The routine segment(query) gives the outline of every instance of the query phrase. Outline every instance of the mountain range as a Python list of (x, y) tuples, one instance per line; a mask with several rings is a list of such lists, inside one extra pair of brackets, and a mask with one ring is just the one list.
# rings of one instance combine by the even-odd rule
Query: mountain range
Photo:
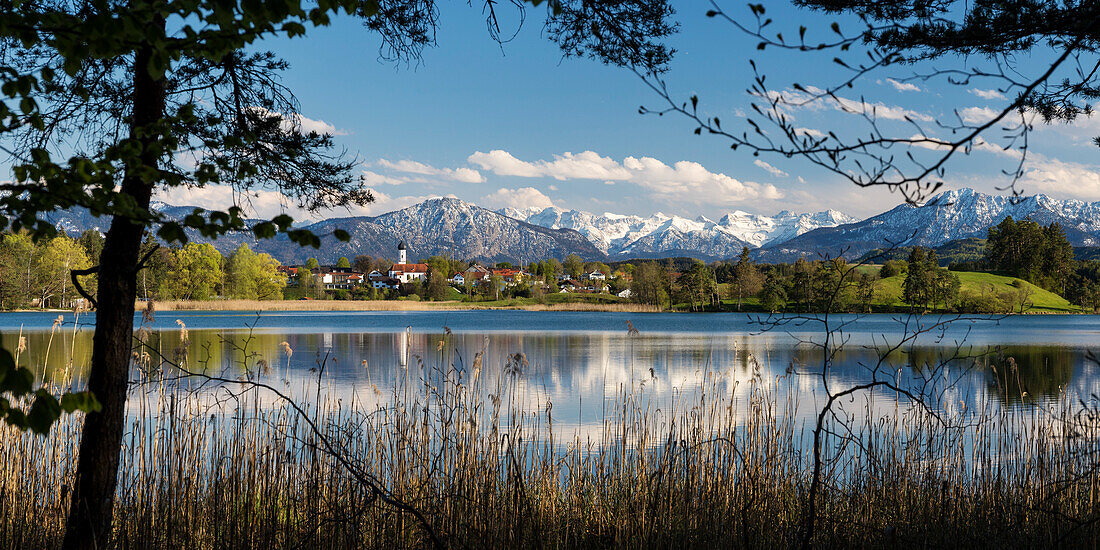
[(855, 223), (819, 228), (755, 251), (755, 257), (764, 262), (787, 262), (802, 256), (825, 254), (855, 259), (870, 251), (893, 245), (935, 247), (961, 239), (986, 237), (988, 229), (1010, 216), (1017, 220), (1029, 219), (1043, 225), (1056, 222), (1062, 225), (1069, 240), (1075, 247), (1100, 247), (1100, 202), (1055, 199), (1042, 194), (1016, 199), (1011, 197), (985, 194), (969, 189), (942, 192), (922, 206), (903, 204), (883, 213)]
[[(904, 204), (862, 221), (833, 210), (809, 214), (782, 212), (772, 217), (734, 211), (715, 221), (702, 216), (692, 219), (658, 213), (649, 217), (546, 208), (489, 210), (454, 198), (433, 198), (407, 208), (375, 216), (332, 218), (301, 226), (322, 237), (321, 249), (301, 248), (282, 235), (271, 240), (257, 240), (248, 232), (233, 233), (210, 242), (227, 254), (243, 242), (286, 263), (299, 263), (312, 255), (324, 263), (361, 254), (387, 258), (394, 258), (398, 242), (404, 239), (413, 258), (441, 255), (486, 261), (526, 262), (574, 254), (592, 260), (686, 256), (709, 260), (734, 258), (747, 246), (758, 260), (766, 262), (790, 262), (800, 256), (837, 255), (853, 259), (889, 245), (936, 247), (955, 240), (985, 236), (988, 229), (1008, 216), (1018, 219), (1029, 218), (1044, 225), (1059, 222), (1075, 247), (1100, 247), (1100, 202), (1054, 199), (1040, 194), (1018, 200), (965, 189), (941, 193), (922, 206)], [(89, 229), (105, 230), (105, 221), (77, 210), (56, 213), (52, 220), (61, 229), (73, 233)], [(181, 218), (194, 208), (158, 203), (155, 207), (170, 218)], [(343, 243), (330, 236), (336, 228), (350, 232), (351, 240)], [(202, 241), (202, 237), (192, 233), (191, 238)]]

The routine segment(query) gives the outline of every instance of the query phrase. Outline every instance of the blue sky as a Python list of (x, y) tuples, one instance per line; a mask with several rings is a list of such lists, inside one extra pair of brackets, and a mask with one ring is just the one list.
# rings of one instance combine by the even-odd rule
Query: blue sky
[[(269, 40), (264, 44), (291, 62), (284, 81), (297, 94), (306, 126), (337, 133), (337, 143), (363, 162), (359, 170), (379, 200), (353, 214), (379, 214), (434, 196), (453, 196), (489, 207), (554, 206), (598, 212), (647, 215), (657, 212), (715, 218), (734, 209), (769, 215), (781, 210), (814, 211), (830, 208), (858, 216), (872, 215), (898, 204), (903, 198), (884, 189), (861, 189), (802, 160), (731, 151), (727, 140), (692, 134), (694, 126), (682, 116), (638, 115), (639, 105), (660, 107), (660, 98), (631, 72), (584, 59), (563, 59), (557, 47), (542, 35), (542, 8), (530, 8), (526, 24), (511, 41), (501, 46), (490, 39), (480, 7), (441, 1), (437, 47), (427, 49), (419, 63), (404, 66), (379, 59), (379, 39), (351, 18), (337, 18), (331, 27), (312, 30), (305, 38)], [(670, 42), (678, 50), (666, 79), (677, 98), (698, 94), (703, 110), (722, 117), (724, 128), (748, 128), (743, 118), (751, 100), (745, 90), (753, 83), (748, 59), (755, 59), (776, 91), (792, 93), (791, 82), (824, 87), (844, 77), (828, 55), (756, 50), (756, 42), (720, 20), (705, 17), (705, 2), (683, 2), (678, 5), (679, 32)], [(942, 80), (905, 82), (905, 77), (928, 67), (909, 67), (871, 75), (843, 96), (846, 102), (877, 105), (883, 123), (896, 134), (908, 131), (896, 118), (907, 114), (932, 126), (932, 120), (957, 116), (977, 120), (1006, 103), (993, 82), (952, 85)], [(1043, 192), (1059, 198), (1100, 199), (1100, 176), (1094, 163), (1096, 148), (1087, 141), (1100, 130), (1095, 118), (1071, 126), (1037, 127), (1031, 138), (1031, 161), (1022, 186), (1027, 193)], [(949, 163), (948, 187), (969, 186), (989, 193), (1008, 182), (1001, 170), (1014, 168), (1014, 156), (990, 145)], [(829, 105), (792, 111), (799, 125), (814, 129), (860, 131), (861, 118)], [(827, 36), (830, 19), (799, 11), (785, 2), (769, 2), (769, 13), (793, 36), (801, 23), (811, 27), (810, 36)], [(221, 189), (207, 189), (161, 197), (171, 202), (215, 206), (226, 198)], [(271, 214), (282, 207), (271, 193), (261, 193), (253, 202), (260, 214)], [(744, 4), (728, 4), (731, 14), (748, 17)], [(1016, 60), (1023, 71), (1043, 61), (1039, 58)], [(995, 144), (1003, 132), (993, 131), (986, 139)]]

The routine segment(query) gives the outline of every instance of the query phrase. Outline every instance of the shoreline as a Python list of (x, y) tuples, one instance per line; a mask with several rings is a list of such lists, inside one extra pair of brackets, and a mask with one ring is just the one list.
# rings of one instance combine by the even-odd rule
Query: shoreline
[[(575, 303), (541, 304), (483, 305), (476, 302), (445, 301), (437, 302), (402, 301), (384, 300), (361, 301), (311, 300), (281, 300), (261, 301), (239, 300), (214, 300), (210, 301), (168, 301), (154, 302), (154, 310), (159, 311), (353, 311), (416, 311), (495, 310), (554, 311), (584, 311), (661, 313), (655, 306), (640, 304), (626, 303), (604, 304), (579, 302)], [(137, 312), (145, 309), (147, 303), (139, 300), (136, 304)]]

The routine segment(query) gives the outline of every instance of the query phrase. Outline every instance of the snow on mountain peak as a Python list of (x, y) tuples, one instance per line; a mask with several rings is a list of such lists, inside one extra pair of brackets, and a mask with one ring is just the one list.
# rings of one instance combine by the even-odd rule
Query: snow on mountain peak
[(693, 219), (658, 212), (648, 217), (607, 213), (599, 215), (577, 210), (564, 210), (552, 207), (523, 209), (507, 208), (498, 211), (507, 216), (552, 229), (563, 228), (574, 229), (586, 237), (599, 249), (611, 256), (632, 255), (658, 255), (663, 252), (678, 253), (694, 249), (698, 254), (716, 258), (729, 258), (737, 255), (744, 246), (757, 247), (781, 242), (820, 227), (829, 227), (859, 221), (838, 211), (825, 211), (812, 214), (796, 214), (786, 211), (771, 217), (752, 214), (738, 210), (726, 214), (716, 221), (700, 214)]

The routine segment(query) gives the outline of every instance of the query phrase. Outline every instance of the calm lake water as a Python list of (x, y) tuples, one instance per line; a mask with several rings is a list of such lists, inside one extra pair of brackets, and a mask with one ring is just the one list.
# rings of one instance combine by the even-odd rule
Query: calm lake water
[[(456, 372), (468, 375), (477, 354), (482, 353), (482, 378), (488, 388), (514, 383), (512, 397), (522, 407), (540, 411), (552, 402), (555, 418), (574, 426), (598, 426), (607, 413), (605, 405), (625, 390), (637, 390), (656, 408), (674, 408), (706, 384), (737, 397), (752, 377), (781, 385), (805, 417), (821, 399), (826, 381), (834, 390), (867, 381), (876, 367), (908, 388), (934, 396), (941, 408), (1020, 407), (1051, 404), (1100, 392), (1100, 370), (1089, 358), (1090, 349), (1100, 354), (1100, 316), (1016, 316), (999, 319), (957, 319), (945, 327), (934, 326), (948, 318), (895, 315), (830, 316), (830, 325), (844, 328), (831, 342), (844, 342), (834, 353), (829, 376), (822, 380), (824, 330), (821, 323), (791, 319), (776, 327), (760, 323), (757, 316), (728, 313), (713, 314), (487, 311), (444, 311), (436, 312), (271, 312), (260, 315), (234, 312), (157, 312), (155, 321), (146, 325), (151, 356), (180, 357), (181, 332), (186, 328), (188, 343), (185, 360), (190, 367), (242, 376), (241, 365), (262, 359), (270, 374), (302, 399), (315, 399), (317, 382), (337, 398), (383, 405), (406, 379), (419, 380)], [(54, 381), (70, 376), (79, 382), (89, 357), (94, 314), (67, 314), (47, 313), (0, 313), (0, 339), (7, 349), (15, 349), (21, 333), (28, 341), (19, 363), (41, 369)], [(907, 334), (932, 328), (887, 354)]]

